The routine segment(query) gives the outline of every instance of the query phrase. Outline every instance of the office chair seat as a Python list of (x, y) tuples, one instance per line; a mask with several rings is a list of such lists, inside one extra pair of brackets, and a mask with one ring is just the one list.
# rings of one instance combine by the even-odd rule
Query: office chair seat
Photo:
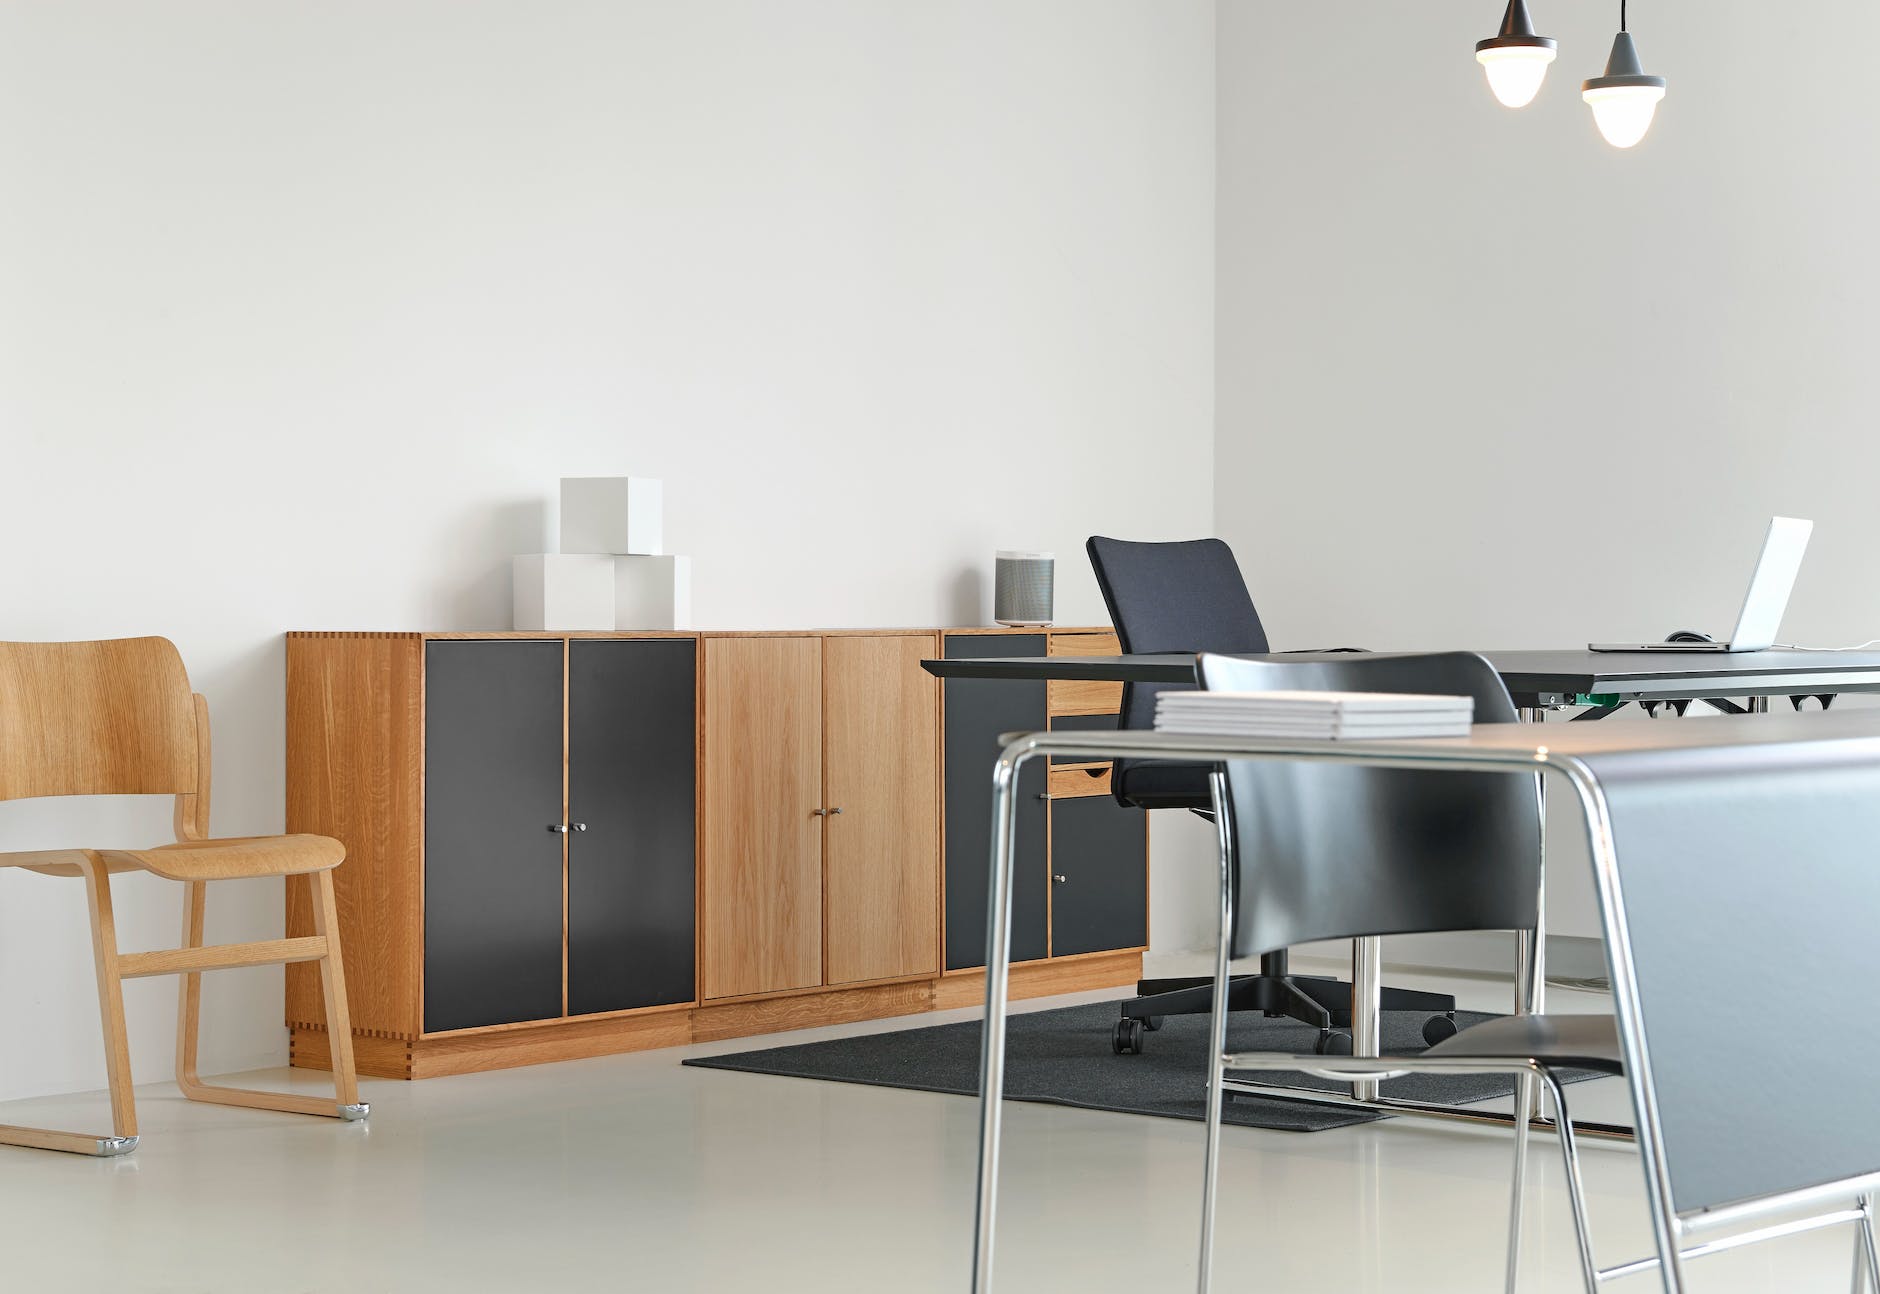
[[(278, 837), (217, 839), (168, 844), (145, 850), (111, 850), (95, 851), (111, 874), (142, 870), (176, 881), (203, 881), (227, 878), (294, 875), (331, 870), (345, 858), (344, 846), (334, 838), (304, 834)], [(0, 855), (0, 865), (21, 866), (42, 874), (75, 877), (84, 875), (80, 860), (86, 851), (67, 849)]]
[(1178, 809), (1211, 810), (1210, 777), (1213, 765), (1128, 762), (1121, 765), (1119, 778), (1113, 783), (1113, 792), (1128, 804), (1144, 809)]
[(1468, 1028), (1430, 1048), (1425, 1055), (1463, 1059), (1482, 1058), (1527, 1057), (1552, 1065), (1596, 1070), (1614, 1075), (1624, 1072), (1615, 1019), (1609, 1015), (1542, 1015), (1514, 1015), (1486, 1021)]

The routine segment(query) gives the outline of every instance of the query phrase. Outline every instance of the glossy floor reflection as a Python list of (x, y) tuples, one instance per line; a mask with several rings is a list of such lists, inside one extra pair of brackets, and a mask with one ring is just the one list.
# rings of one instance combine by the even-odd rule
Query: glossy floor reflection
[[(963, 1098), (683, 1068), (676, 1050), (410, 1084), (368, 1081), (374, 1116), (365, 1127), (185, 1103), (164, 1083), (140, 1088), (144, 1146), (117, 1162), (0, 1148), (0, 1225), (6, 1236), (4, 1289), (28, 1291), (666, 1291), (959, 1291), (966, 1288), (977, 1105)], [(1494, 1133), (1397, 1121), (1311, 1135), (1226, 1129), (1221, 1290), (1412, 1294), (1500, 1289), (1508, 1160), (1505, 1138)], [(1181, 1290), (1192, 1283), (1200, 1164), (1200, 1125), (1022, 1104), (1008, 1108), (998, 1273), (1004, 1291)], [(1853, 1235), (1832, 1231), (1703, 1261), (1693, 1274), (1700, 1291), (1847, 1291)], [(1551, 1141), (1534, 1143), (1525, 1287), (1538, 1292), (1578, 1289), (1570, 1228)], [(1585, 1155), (1602, 1262), (1644, 1254), (1650, 1244), (1636, 1162), (1630, 1149), (1595, 1145)], [(0, 1120), (90, 1127), (99, 1121), (100, 1096), (10, 1103)], [(1393, 982), (1448, 988), (1468, 1006), (1502, 1010), (1507, 990), (1484, 980), (1393, 974)], [(1624, 1118), (1624, 1090), (1605, 1080), (1574, 1089), (1580, 1113)], [(1597, 996), (1555, 991), (1552, 1009), (1600, 1009)], [(312, 1088), (317, 1077), (284, 1071), (255, 1078)], [(828, 1029), (776, 1037), (792, 1043), (849, 1031)], [(1650, 1276), (1613, 1284), (1615, 1290), (1654, 1288)], [(749, 1048), (743, 1039), (699, 1051)]]

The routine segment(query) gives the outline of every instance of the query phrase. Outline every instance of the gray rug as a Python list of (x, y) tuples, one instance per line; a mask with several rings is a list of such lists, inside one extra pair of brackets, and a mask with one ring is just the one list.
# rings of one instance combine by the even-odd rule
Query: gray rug
[[(1168, 1016), (1162, 1029), (1148, 1035), (1143, 1055), (1119, 1056), (1112, 1053), (1111, 1033), (1119, 1008), (1112, 1002), (1017, 1014), (1009, 1017), (1006, 1084), (1007, 1099), (1193, 1120), (1203, 1119), (1207, 1016)], [(977, 1096), (981, 1024), (971, 1021), (685, 1060), (690, 1066)], [(1225, 1120), (1231, 1124), (1292, 1131), (1320, 1131), (1390, 1117), (1263, 1097), (1235, 1096), (1226, 1103)], [(1410, 1076), (1383, 1084), (1384, 1094), (1442, 1104), (1467, 1104), (1513, 1093), (1511, 1078)], [(1317, 1030), (1293, 1021), (1242, 1013), (1230, 1017), (1228, 1050), (1311, 1053)], [(1407, 1054), (1424, 1050), (1421, 1031), (1425, 1013), (1385, 1012), (1382, 1043), (1386, 1053)], [(1302, 1074), (1274, 1074), (1271, 1080), (1333, 1092), (1349, 1088)], [(1482, 1013), (1458, 1012), (1457, 1021), (1464, 1027), (1493, 1017)], [(1576, 1081), (1598, 1075), (1577, 1073), (1565, 1076)]]

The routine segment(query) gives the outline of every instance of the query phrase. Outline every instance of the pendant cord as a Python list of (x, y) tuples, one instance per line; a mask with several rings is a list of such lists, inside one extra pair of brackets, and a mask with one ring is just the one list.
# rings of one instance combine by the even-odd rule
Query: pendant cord
[(1627, 10), (1628, 0), (1621, 0), (1621, 32), (1624, 33), (1628, 31), (1627, 18)]

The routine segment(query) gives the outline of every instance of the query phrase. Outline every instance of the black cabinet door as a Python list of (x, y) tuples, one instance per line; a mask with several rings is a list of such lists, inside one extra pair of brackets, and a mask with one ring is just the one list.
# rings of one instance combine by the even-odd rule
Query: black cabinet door
[[(1002, 732), (1044, 730), (1048, 725), (1047, 685), (1043, 681), (951, 680), (944, 682), (945, 748), (945, 909), (946, 967), (951, 970), (985, 965), (989, 854), (992, 824), (992, 771)], [(1018, 783), (1017, 846), (1014, 869), (1011, 954), (1014, 961), (1044, 958), (1047, 953), (1047, 866), (1046, 765), (1042, 758), (1023, 765)], [(948, 659), (1045, 655), (1047, 646), (1044, 635), (948, 635), (944, 653)]]
[(1147, 845), (1145, 811), (1119, 805), (1108, 795), (1053, 800), (1051, 804), (1052, 952), (1054, 956), (1143, 947), (1147, 942)]
[(572, 1015), (687, 1002), (694, 999), (696, 642), (689, 640), (573, 640), (569, 649), (569, 821), (582, 827), (569, 834), (568, 901), (568, 1011)]
[(550, 829), (562, 823), (563, 647), (559, 641), (485, 641), (427, 642), (425, 684), (425, 890), (424, 1027), (429, 1032), (559, 1017), (562, 1012), (562, 836)]

